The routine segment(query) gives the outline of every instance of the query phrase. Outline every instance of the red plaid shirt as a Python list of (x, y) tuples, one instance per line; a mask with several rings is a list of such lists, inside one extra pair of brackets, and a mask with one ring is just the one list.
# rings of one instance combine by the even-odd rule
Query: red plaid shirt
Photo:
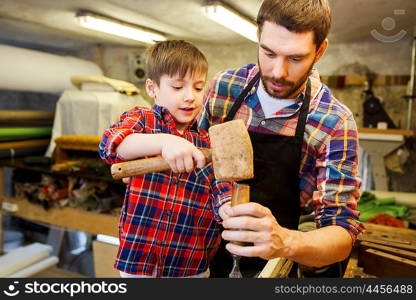
[[(120, 244), (114, 268), (127, 273), (152, 276), (153, 268), (157, 267), (157, 277), (180, 277), (196, 275), (207, 270), (210, 259), (217, 249), (220, 239), (218, 208), (224, 203), (231, 200), (231, 183), (215, 180), (211, 163), (207, 164), (204, 168), (195, 170), (190, 173), (175, 174), (170, 171), (153, 173), (132, 177), (131, 181), (126, 190), (125, 198), (120, 218), (119, 231)], [(137, 107), (123, 114), (119, 121), (104, 132), (99, 148), (99, 153), (102, 159), (111, 164), (123, 161), (116, 153), (117, 146), (131, 133), (148, 133), (152, 134), (165, 133), (180, 136), (191, 142), (198, 148), (209, 148), (210, 144), (207, 132), (198, 128), (196, 122), (187, 128), (182, 135), (177, 131), (173, 118), (166, 108), (155, 105), (152, 109)]]

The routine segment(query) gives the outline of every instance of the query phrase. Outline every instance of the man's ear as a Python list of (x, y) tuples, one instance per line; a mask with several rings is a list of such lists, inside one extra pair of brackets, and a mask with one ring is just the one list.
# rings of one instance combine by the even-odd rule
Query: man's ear
[(314, 63), (318, 62), (324, 54), (328, 46), (328, 39), (325, 39), (322, 43), (318, 50), (317, 51), (315, 58)]
[(155, 90), (156, 83), (155, 85), (154, 81), (149, 78), (147, 78), (145, 84), (146, 91), (149, 97), (152, 97), (150, 98), (155, 99), (156, 95)]

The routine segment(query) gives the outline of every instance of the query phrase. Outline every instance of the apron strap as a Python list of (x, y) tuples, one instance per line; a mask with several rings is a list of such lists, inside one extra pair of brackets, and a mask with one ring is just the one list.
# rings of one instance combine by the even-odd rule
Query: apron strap
[(258, 72), (248, 84), (246, 87), (239, 96), (235, 103), (233, 105), (231, 109), (228, 113), (225, 119), (225, 122), (230, 121), (234, 119), (236, 113), (240, 107), (242, 103), (245, 99), (247, 95), (253, 87), (255, 83), (259, 80), (260, 76), (260, 72)]
[(307, 84), (304, 100), (300, 109), (298, 123), (296, 129), (296, 137), (303, 139), (304, 132), (308, 113), (311, 96), (311, 83), (310, 79), (308, 79)]

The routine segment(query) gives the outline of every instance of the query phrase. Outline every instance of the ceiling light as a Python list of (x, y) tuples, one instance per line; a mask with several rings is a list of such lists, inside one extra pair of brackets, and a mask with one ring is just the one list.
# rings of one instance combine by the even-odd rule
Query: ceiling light
[(204, 14), (211, 19), (220, 24), (249, 39), (254, 42), (258, 42), (257, 35), (257, 27), (255, 22), (249, 18), (243, 15), (234, 9), (230, 7), (219, 1), (205, 1), (202, 7)]
[(118, 20), (103, 16), (87, 11), (80, 11), (76, 13), (76, 18), (79, 24), (83, 27), (94, 30), (103, 32), (114, 35), (120, 36), (126, 38), (131, 39), (150, 44), (160, 41), (166, 40), (165, 36), (155, 31), (132, 24)]

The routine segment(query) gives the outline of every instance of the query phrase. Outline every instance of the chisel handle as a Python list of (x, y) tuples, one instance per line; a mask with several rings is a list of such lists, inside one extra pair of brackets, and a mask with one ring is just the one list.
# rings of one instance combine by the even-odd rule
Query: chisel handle
[[(245, 184), (241, 184), (235, 183), (233, 185), (232, 192), (231, 207), (241, 204), (248, 203), (250, 202), (250, 186)], [(233, 242), (234, 244), (242, 246), (246, 243), (243, 242)]]

